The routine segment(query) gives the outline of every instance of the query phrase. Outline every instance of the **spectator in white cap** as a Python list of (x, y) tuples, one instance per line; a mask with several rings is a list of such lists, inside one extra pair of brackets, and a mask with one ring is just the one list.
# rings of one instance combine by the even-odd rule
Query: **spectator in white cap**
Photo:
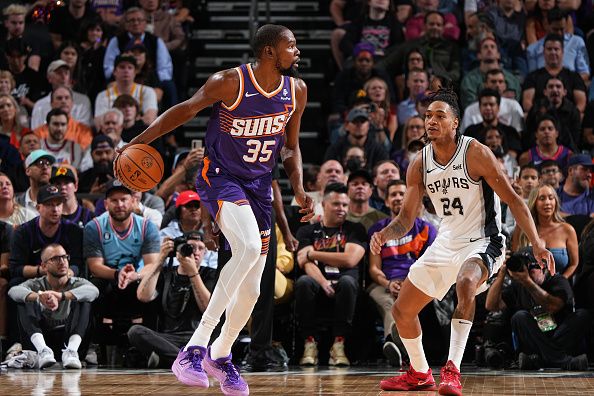
[(48, 183), (51, 176), (51, 170), (52, 166), (55, 162), (55, 157), (46, 151), (41, 149), (31, 152), (25, 160), (25, 172), (29, 179), (30, 187), (24, 192), (17, 195), (16, 200), (18, 204), (34, 211), (37, 215), (39, 214), (36, 207), (37, 203), (37, 196), (40, 188)]
[[(52, 87), (52, 91), (59, 87), (64, 86), (71, 87), (71, 69), (65, 61), (59, 59), (50, 63), (47, 69), (47, 79)], [(76, 120), (88, 126), (91, 126), (92, 118), (92, 113), (90, 100), (86, 95), (73, 91), (72, 99), (73, 105), (71, 112), (71, 116)], [(35, 129), (44, 124), (45, 124), (47, 113), (52, 109), (51, 98), (51, 93), (46, 96), (38, 100), (33, 108), (31, 119), (31, 129)]]

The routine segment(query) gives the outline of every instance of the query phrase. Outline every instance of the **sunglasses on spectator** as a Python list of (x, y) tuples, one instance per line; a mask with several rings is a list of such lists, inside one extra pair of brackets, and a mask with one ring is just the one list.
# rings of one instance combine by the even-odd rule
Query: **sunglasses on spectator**
[(41, 159), (37, 161), (32, 165), (34, 165), (41, 168), (42, 167), (51, 167), (53, 163), (50, 161), (46, 159)]

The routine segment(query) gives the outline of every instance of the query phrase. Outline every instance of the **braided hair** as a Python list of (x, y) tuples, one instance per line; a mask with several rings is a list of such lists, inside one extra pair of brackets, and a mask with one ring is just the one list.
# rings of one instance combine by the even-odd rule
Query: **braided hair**
[[(425, 104), (428, 105), (436, 101), (440, 101), (448, 104), (454, 115), (459, 121), (456, 131), (455, 140), (457, 144), (461, 136), (460, 127), (460, 119), (461, 121), (460, 109), (458, 103), (458, 96), (452, 89), (448, 88), (441, 88), (429, 95), (429, 97), (425, 100)], [(424, 141), (429, 142), (428, 136), (426, 130), (423, 137)]]

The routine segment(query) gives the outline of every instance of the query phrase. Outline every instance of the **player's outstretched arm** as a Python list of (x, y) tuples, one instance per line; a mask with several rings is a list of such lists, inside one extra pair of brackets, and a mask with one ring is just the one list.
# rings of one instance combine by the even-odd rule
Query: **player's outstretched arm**
[(418, 215), (421, 208), (424, 191), (422, 156), (418, 154), (407, 170), (407, 188), (402, 207), (398, 215), (382, 230), (373, 234), (370, 243), (370, 249), (373, 254), (380, 254), (382, 245), (387, 241), (403, 237), (412, 228), (415, 219)]
[(302, 159), (299, 144), (299, 135), (301, 119), (307, 100), (307, 85), (300, 79), (295, 79), (296, 101), (296, 108), (285, 129), (286, 142), (280, 153), (283, 164), (294, 192), (297, 204), (301, 207), (300, 211), (303, 215), (301, 222), (308, 222), (314, 215), (312, 199), (304, 191), (303, 184)]
[(498, 196), (508, 205), (517, 223), (526, 234), (533, 248), (533, 253), (536, 259), (547, 263), (550, 273), (555, 274), (555, 269), (554, 260), (551, 253), (547, 250), (544, 242), (538, 235), (533, 219), (527, 206), (521, 197), (515, 192), (510, 183), (508, 178), (490, 149), (476, 141), (472, 141), (467, 154), (467, 162), (469, 169), (469, 176), (475, 180), (484, 179)]
[(199, 112), (205, 108), (219, 101), (223, 101), (226, 105), (231, 105), (237, 98), (239, 86), (239, 77), (236, 69), (230, 69), (218, 72), (209, 77), (206, 83), (190, 98), (170, 108), (162, 114), (144, 131), (129, 142), (129, 144), (116, 151), (122, 152), (128, 145), (141, 143), (148, 144), (189, 121)]

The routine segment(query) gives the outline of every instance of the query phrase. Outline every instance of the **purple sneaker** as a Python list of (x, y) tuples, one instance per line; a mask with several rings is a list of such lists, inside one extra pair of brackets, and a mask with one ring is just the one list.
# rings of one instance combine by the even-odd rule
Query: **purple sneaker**
[(179, 381), (187, 385), (208, 388), (209, 384), (208, 377), (202, 367), (202, 362), (206, 354), (206, 348), (198, 346), (191, 346), (185, 352), (182, 348), (172, 366), (172, 370)]
[(240, 375), (238, 370), (231, 360), (232, 359), (232, 355), (214, 360), (211, 357), (211, 352), (209, 347), (203, 362), (204, 370), (210, 375), (216, 378), (220, 383), (220, 387), (224, 395), (229, 396), (245, 396), (249, 395), (249, 388), (247, 384)]

